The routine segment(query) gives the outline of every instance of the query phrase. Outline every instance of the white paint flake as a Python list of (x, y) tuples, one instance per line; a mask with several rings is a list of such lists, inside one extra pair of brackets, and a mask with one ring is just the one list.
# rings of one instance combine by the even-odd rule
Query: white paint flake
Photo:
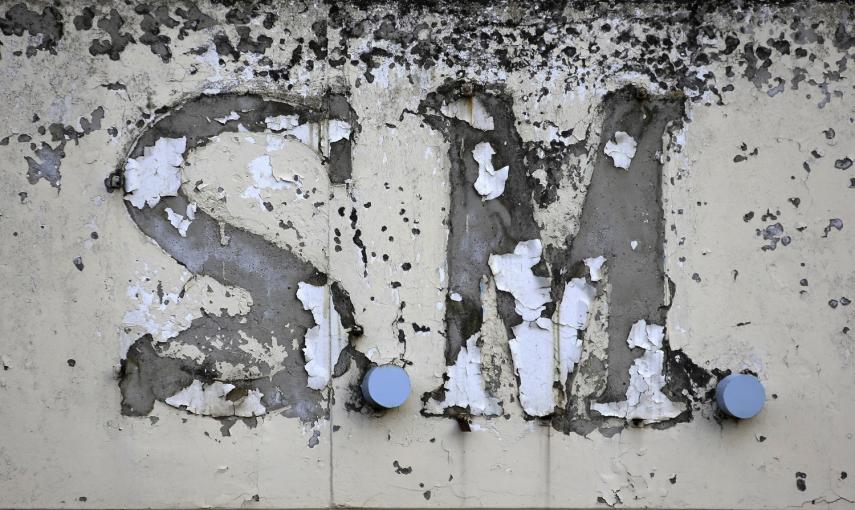
[(637, 240), (633, 240), (631, 241), (630, 242), (630, 246), (633, 251), (636, 250), (636, 249), (638, 245), (639, 244)]
[(509, 165), (495, 171), (492, 162), (492, 155), (496, 153), (488, 142), (480, 142), (472, 151), (473, 157), (478, 164), (479, 168), (479, 175), (474, 185), (476, 190), (483, 198), (483, 200), (491, 200), (497, 198), (503, 193), (508, 176)]
[(453, 292), (452, 294), (451, 292), (450, 299), (453, 301), (457, 302), (461, 302), (462, 301), (462, 297), (459, 293)]
[[(567, 146), (571, 145), (573, 141), (572, 134), (569, 136), (564, 136), (561, 131), (556, 125), (548, 121), (544, 124), (546, 125), (546, 130), (547, 140), (551, 142), (558, 142), (563, 144)], [(568, 131), (572, 133), (572, 129)]]
[[(181, 315), (157, 313), (162, 311), (168, 306), (163, 304), (165, 300), (174, 306), (181, 302), (180, 293), (165, 293), (161, 299), (155, 292), (148, 291), (141, 283), (128, 285), (127, 297), (136, 303), (136, 307), (127, 311), (123, 318), (123, 326), (140, 328), (143, 333), (152, 335), (153, 339), (158, 342), (165, 342), (174, 337), (181, 331), (187, 328), (191, 320)], [(127, 350), (128, 346), (123, 346), (123, 355)]]
[[(190, 327), (192, 321), (205, 313), (214, 316), (220, 316), (224, 313), (229, 316), (242, 315), (248, 313), (252, 304), (252, 298), (246, 290), (236, 287), (223, 286), (211, 277), (205, 276), (192, 276), (189, 272), (185, 272), (177, 284), (166, 289), (155, 275), (140, 276), (139, 280), (128, 284), (127, 295), (131, 306), (124, 314), (119, 332), (120, 342), (120, 356), (124, 359), (130, 346), (140, 337), (149, 333), (153, 340), (160, 343), (165, 343)], [(181, 351), (182, 357), (192, 357), (193, 353), (182, 347), (175, 348)]]
[(124, 172), (126, 197), (136, 208), (141, 209), (147, 204), (151, 207), (155, 206), (163, 196), (175, 196), (181, 185), (180, 167), (183, 162), (183, 156), (186, 146), (186, 138), (159, 138), (153, 147), (146, 147), (142, 157), (127, 159)]
[(677, 417), (685, 410), (685, 403), (671, 401), (661, 390), (666, 382), (663, 372), (664, 354), (662, 347), (664, 336), (664, 326), (652, 324), (648, 325), (645, 320), (639, 320), (633, 325), (626, 341), (630, 348), (639, 347), (645, 349), (644, 355), (636, 359), (629, 370), (630, 383), (627, 389), (625, 401), (600, 404), (595, 403), (590, 407), (602, 415), (620, 417), (628, 420), (642, 420), (645, 424), (663, 421)]
[(628, 170), (631, 162), (636, 153), (637, 143), (629, 134), (618, 130), (615, 134), (615, 143), (610, 140), (605, 144), (604, 153), (612, 158), (615, 166), (621, 168)]
[(219, 53), (217, 52), (215, 43), (212, 40), (207, 46), (205, 53), (197, 56), (195, 61), (208, 65), (213, 75), (207, 77), (206, 82), (209, 86), (204, 89), (204, 93), (209, 94), (215, 94), (220, 92), (222, 87), (219, 83), (223, 81), (223, 76)]
[(352, 129), (350, 124), (345, 121), (337, 119), (333, 119), (329, 121), (329, 142), (333, 143), (350, 137)]
[(496, 285), (498, 289), (512, 294), (515, 299), (515, 311), (526, 321), (533, 321), (537, 319), (545, 308), (545, 304), (550, 301), (550, 279), (546, 277), (539, 277), (534, 274), (531, 268), (539, 262), (542, 251), (542, 245), (540, 239), (536, 239), (518, 243), (513, 254), (497, 255), (489, 255), (489, 266), (495, 278)]
[(246, 417), (260, 416), (266, 413), (266, 409), (260, 401), (264, 394), (257, 390), (249, 390), (248, 394), (244, 397), (235, 402), (235, 416)]
[(477, 333), (466, 340), (466, 345), (461, 347), (454, 365), (447, 366), (447, 379), (444, 385), (445, 397), (442, 402), (432, 402), (434, 409), (438, 414), (441, 410), (455, 406), (469, 408), (471, 415), (497, 416), (503, 411), (497, 399), (492, 397), (487, 394), (481, 371), (481, 352), (476, 343), (481, 333)]
[(591, 281), (596, 282), (601, 280), (603, 275), (602, 268), (607, 259), (603, 256), (600, 256), (592, 258), (585, 258), (584, 261), (585, 265), (588, 267)]
[(288, 131), (288, 134), (298, 139), (302, 142), (310, 147), (317, 149), (319, 142), (319, 132), (317, 124), (310, 124), (302, 124)]
[(253, 159), (248, 166), (248, 170), (253, 179), (255, 184), (247, 187), (241, 195), (244, 198), (253, 198), (259, 201), (259, 205), (263, 204), (263, 199), (261, 196), (261, 190), (277, 190), (290, 189), (291, 185), (296, 183), (291, 180), (282, 178), (276, 175), (271, 164), (271, 159), (269, 155), (265, 154)]
[(216, 121), (222, 124), (226, 124), (228, 122), (232, 120), (238, 120), (240, 117), (238, 113), (233, 111), (230, 114), (224, 117), (219, 118), (215, 118)]
[(225, 397), (236, 387), (234, 385), (217, 381), (211, 384), (203, 384), (200, 380), (195, 380), (190, 385), (165, 400), (166, 404), (178, 408), (182, 408), (191, 413), (199, 415), (217, 417), (225, 417), (229, 416), (248, 417), (260, 416), (266, 414), (266, 409), (261, 403), (262, 393), (257, 390), (250, 390), (247, 395), (233, 401)]
[(306, 360), (305, 369), (309, 376), (307, 386), (313, 389), (320, 390), (327, 386), (331, 378), (332, 370), (347, 342), (347, 335), (341, 324), (340, 317), (335, 309), (326, 287), (313, 285), (303, 282), (299, 282), (296, 295), (303, 305), (304, 309), (312, 313), (316, 325), (307, 331), (303, 350)]
[(170, 208), (165, 209), (168, 221), (176, 228), (182, 237), (186, 237), (187, 230), (192, 222), (195, 218), (195, 214), (197, 207), (195, 203), (190, 203), (186, 209), (186, 218), (180, 214), (176, 213)]
[(545, 416), (550, 414), (554, 411), (555, 403), (555, 396), (553, 390), (553, 383), (555, 376), (554, 347), (552, 323), (549, 319), (541, 318), (536, 321), (524, 321), (513, 328), (514, 338), (509, 341), (510, 348), (515, 370), (520, 379), (519, 393), (520, 403), (527, 414), (533, 416)]
[(563, 298), (559, 308), (559, 324), (565, 325), (578, 329), (586, 329), (588, 320), (588, 312), (596, 292), (595, 288), (587, 283), (584, 278), (574, 278), (565, 284)]
[(278, 115), (280, 116), (275, 116), (266, 117), (265, 120), (266, 127), (272, 131), (286, 131), (294, 128), (299, 125), (299, 119), (298, 115)]
[(261, 189), (270, 189), (275, 190), (288, 189), (293, 182), (286, 179), (282, 179), (275, 175), (272, 168), (270, 156), (265, 154), (257, 157), (252, 160), (248, 167), (249, 171), (255, 182), (255, 186)]
[[(557, 331), (553, 321), (545, 317), (525, 318), (521, 324), (513, 328), (514, 338), (508, 341), (515, 370), (520, 379), (519, 394), (520, 402), (527, 415), (534, 416), (545, 416), (552, 413), (556, 404), (555, 381), (563, 389), (569, 376), (580, 361), (582, 354), (582, 340), (578, 332), (587, 328), (591, 309), (597, 290), (583, 278), (574, 278), (565, 284), (563, 298), (556, 312)], [(539, 260), (540, 250), (533, 246), (520, 250), (520, 245), (515, 252), (527, 251), (529, 259), (521, 264), (526, 269), (516, 270), (516, 274), (531, 273), (530, 267)], [(537, 278), (533, 275), (527, 276), (514, 284), (514, 288), (531, 289), (532, 284), (525, 281), (529, 278)], [(548, 303), (549, 279), (541, 278), (539, 283), (547, 285), (545, 289), (537, 289), (547, 293), (538, 300)], [(496, 277), (496, 288), (503, 290), (499, 283), (501, 270)], [(511, 268), (512, 264), (504, 264), (504, 270)], [(491, 269), (494, 264), (491, 256)], [(516, 297), (517, 293), (511, 292)]]
[(582, 342), (577, 332), (587, 328), (589, 313), (593, 299), (597, 290), (582, 278), (575, 278), (565, 284), (563, 297), (558, 312), (558, 325), (559, 336), (558, 353), (559, 381), (562, 385), (566, 383), (567, 378), (581, 358), (582, 348)]
[(476, 129), (488, 131), (494, 129), (494, 124), (493, 117), (489, 114), (484, 105), (479, 99), (474, 98), (462, 98), (454, 102), (441, 107), (441, 113), (448, 117), (453, 117), (466, 122)]
[(279, 135), (266, 135), (266, 144), (265, 149), (267, 153), (278, 151), (283, 149), (285, 145), (285, 138)]

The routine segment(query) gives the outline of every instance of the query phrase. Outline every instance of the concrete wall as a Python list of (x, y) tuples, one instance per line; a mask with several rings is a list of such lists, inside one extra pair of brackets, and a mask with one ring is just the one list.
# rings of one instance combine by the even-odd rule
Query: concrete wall
[[(416, 5), (287, 2), (3, 3), (0, 7), (0, 251), (0, 507), (605, 507), (716, 508), (851, 507), (855, 499), (853, 368), (855, 179), (854, 8), (841, 3), (619, 4), (456, 3), (439, 0)], [(751, 421), (728, 418), (714, 403), (715, 384), (730, 373), (754, 373), (766, 387), (765, 409)], [(403, 407), (383, 412), (367, 404), (358, 387), (368, 368), (389, 363), (406, 368), (413, 392)]]

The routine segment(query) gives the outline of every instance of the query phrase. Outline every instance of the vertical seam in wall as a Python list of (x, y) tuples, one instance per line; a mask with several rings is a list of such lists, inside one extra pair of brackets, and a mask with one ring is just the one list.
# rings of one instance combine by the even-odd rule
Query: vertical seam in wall
[[(335, 362), (330, 355), (329, 360), (329, 386), (327, 398), (329, 441), (329, 486), (328, 507), (332, 509), (335, 505), (334, 500), (334, 457), (333, 430), (334, 426), (333, 415), (334, 376)], [(332, 207), (327, 207), (327, 271), (330, 272), (330, 259), (334, 251), (332, 245), (333, 231), (330, 218)], [(324, 89), (322, 93), (329, 95), (329, 81), (330, 70), (328, 61), (324, 66), (323, 78), (324, 82)], [(328, 158), (331, 150), (331, 145), (327, 136), (326, 150)], [(333, 325), (329, 328), (330, 334), (330, 352), (332, 352), (332, 337)], [(329, 105), (328, 103), (326, 115), (328, 124), (330, 119)], [(334, 190), (334, 185), (330, 179), (330, 191)], [(329, 51), (329, 40), (327, 36), (327, 55)], [(348, 156), (352, 159), (352, 148)], [(328, 277), (328, 285), (331, 285), (331, 281)], [(329, 307), (334, 307), (331, 300)], [(346, 190), (347, 183), (345, 181), (344, 186)], [(332, 313), (328, 312), (331, 319)], [(349, 344), (349, 334), (347, 340)]]

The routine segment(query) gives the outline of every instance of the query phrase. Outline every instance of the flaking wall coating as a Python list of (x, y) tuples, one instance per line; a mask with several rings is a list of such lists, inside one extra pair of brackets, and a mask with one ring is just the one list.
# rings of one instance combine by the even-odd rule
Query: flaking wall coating
[(661, 181), (662, 169), (659, 157), (664, 131), (683, 121), (682, 98), (654, 99), (636, 96), (633, 90), (622, 90), (604, 98), (605, 117), (599, 149), (599, 154), (616, 131), (626, 132), (635, 139), (638, 145), (629, 169), (624, 172), (616, 171), (610, 158), (598, 157), (587, 193), (578, 235), (573, 238), (567, 258), (571, 264), (580, 264), (586, 258), (601, 256), (607, 258), (609, 281), (613, 291), (609, 301), (608, 385), (602, 397), (609, 400), (620, 399), (626, 391), (628, 370), (633, 358), (625, 342), (632, 324), (641, 318), (656, 324), (663, 324), (666, 316), (664, 260), (665, 226), (661, 197)]
[[(164, 400), (190, 384), (194, 378), (207, 383), (224, 378), (214, 365), (219, 361), (248, 365), (253, 363), (252, 353), (236, 347), (214, 348), (210, 340), (217, 337), (234, 337), (245, 334), (258, 339), (262, 346), (268, 346), (278, 338), (303, 337), (312, 324), (310, 315), (299, 302), (296, 294), (299, 281), (322, 286), (328, 282), (325, 275), (287, 250), (283, 250), (263, 238), (238, 228), (223, 225), (203, 211), (198, 212), (192, 223), (192, 234), (184, 238), (167, 220), (164, 209), (185, 210), (189, 201), (183, 192), (176, 197), (163, 199), (156, 207), (137, 209), (127, 201), (127, 209), (138, 227), (181, 264), (194, 274), (211, 276), (223, 285), (244, 288), (254, 297), (251, 311), (238, 321), (231, 318), (206, 315), (195, 320), (187, 330), (174, 337), (174, 341), (193, 346), (206, 355), (203, 363), (189, 366), (169, 358), (151, 356), (151, 337), (144, 337), (135, 343), (122, 368), (121, 381), (123, 415), (147, 415), (152, 409), (154, 399)], [(238, 129), (238, 124), (250, 132), (264, 129), (265, 118), (280, 115), (299, 115), (304, 122), (321, 119), (319, 113), (296, 111), (287, 105), (250, 96), (219, 96), (204, 98), (179, 106), (149, 128), (131, 152), (130, 157), (138, 157), (160, 137), (187, 137), (187, 152), (210, 143), (212, 138), (221, 133)], [(320, 393), (307, 388), (307, 375), (303, 369), (305, 361), (300, 350), (292, 349), (280, 371), (271, 366), (263, 367), (256, 377), (238, 379), (244, 389), (258, 389), (264, 394), (263, 402), (268, 411), (286, 407), (285, 415), (298, 417), (309, 423), (324, 416)], [(336, 168), (350, 154), (341, 154), (330, 162), (331, 173), (339, 179), (348, 179), (347, 172)], [(224, 117), (235, 111), (248, 112), (224, 123), (210, 123), (210, 117)], [(346, 302), (336, 303), (339, 308), (353, 307), (344, 290), (332, 296)]]
[[(0, 444), (0, 507), (329, 507), (333, 506), (652, 507), (777, 507), (806, 504), (846, 507), (855, 497), (846, 471), (854, 450), (847, 424), (854, 411), (845, 391), (852, 381), (851, 234), (851, 178), (853, 8), (843, 3), (693, 5), (625, 4), (613, 10), (570, 3), (398, 6), (375, 3), (309, 6), (294, 3), (75, 5), (10, 2), (0, 5), (0, 52), (7, 133), (0, 133), (4, 165), (0, 225), (4, 242), (0, 403), (10, 427)], [(626, 346), (630, 326), (640, 319), (665, 327), (662, 394), (686, 411), (648, 424), (598, 414), (590, 405), (625, 400), (630, 370), (641, 353)], [(184, 138), (180, 190), (140, 210), (121, 196), (126, 163), (162, 140)], [(596, 287), (587, 322), (577, 333), (582, 349), (566, 382), (557, 378), (557, 350), (531, 348), (549, 330), (558, 335), (564, 287), (575, 278)], [(754, 372), (768, 387), (767, 409), (749, 423), (725, 419), (712, 402), (714, 382), (731, 372)], [(365, 405), (357, 385), (369, 366), (391, 362), (407, 368), (414, 392), (403, 408), (382, 413)], [(539, 240), (543, 249), (521, 287), (502, 291), (488, 261)], [(260, 402), (233, 416), (174, 398), (197, 384), (236, 386), (222, 397), (230, 410), (259, 392)], [(308, 358), (326, 355), (308, 339), (314, 330), (343, 335), (325, 370), (331, 382), (320, 390), (309, 388)], [(489, 143), (492, 168), (509, 168), (499, 196), (487, 199), (475, 186), (485, 170), (474, 154)], [(555, 406), (534, 416), (520, 396), (533, 365), (547, 371), (537, 397)], [(618, 130), (638, 143), (628, 171), (616, 167), (603, 150)], [(461, 395), (497, 401), (500, 416), (478, 416), (469, 405), (441, 406), (449, 387)], [(519, 299), (524, 290), (542, 298), (536, 326)], [(301, 284), (325, 289), (314, 309), (295, 293)], [(605, 256), (604, 277), (596, 282), (583, 258)], [(480, 358), (457, 356), (475, 334)], [(449, 374), (469, 374), (461, 387)], [(461, 358), (472, 365), (451, 371)]]

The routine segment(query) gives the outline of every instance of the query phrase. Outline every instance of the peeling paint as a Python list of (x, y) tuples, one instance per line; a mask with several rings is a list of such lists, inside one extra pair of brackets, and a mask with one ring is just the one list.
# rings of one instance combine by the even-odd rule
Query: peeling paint
[(492, 160), (492, 156), (495, 152), (487, 141), (478, 144), (472, 152), (473, 157), (478, 164), (479, 172), (478, 178), (475, 182), (474, 186), (476, 190), (482, 196), (484, 200), (491, 200), (496, 198), (504, 192), (505, 184), (508, 177), (509, 167), (505, 166), (497, 170), (493, 168)]
[(176, 213), (170, 208), (165, 208), (168, 220), (178, 231), (182, 237), (186, 237), (188, 229), (195, 217), (196, 207), (196, 203), (189, 203), (186, 209), (186, 217), (180, 214)]
[(550, 302), (550, 279), (537, 276), (532, 272), (532, 267), (539, 263), (542, 251), (542, 245), (540, 240), (535, 239), (518, 243), (512, 254), (496, 255), (491, 255), (489, 259), (489, 266), (495, 278), (498, 289), (512, 294), (515, 300), (515, 311), (526, 321), (531, 322), (537, 320), (545, 309), (545, 304)]
[(189, 413), (206, 416), (220, 417), (235, 416), (246, 418), (265, 415), (266, 411), (265, 407), (261, 404), (262, 393), (257, 390), (251, 390), (245, 395), (234, 400), (230, 399), (230, 393), (235, 390), (235, 386), (217, 381), (210, 384), (204, 384), (198, 380), (194, 380), (192, 384), (164, 401), (174, 407), (185, 409)]
[(627, 170), (629, 169), (631, 162), (636, 152), (637, 143), (628, 133), (621, 131), (617, 131), (614, 136), (615, 142), (609, 140), (605, 146), (604, 152), (607, 156), (611, 157), (615, 166)]
[(586, 258), (584, 260), (585, 265), (588, 267), (590, 274), (591, 281), (596, 282), (601, 280), (603, 276), (602, 268), (606, 261), (605, 257), (601, 256)]
[(333, 369), (347, 343), (347, 334), (341, 323), (341, 319), (337, 312), (327, 289), (322, 287), (300, 282), (297, 292), (297, 297), (303, 305), (304, 309), (311, 312), (316, 325), (308, 330), (305, 337), (303, 350), (306, 360), (305, 368), (308, 375), (308, 387), (318, 390), (325, 388), (329, 383)]
[(494, 129), (494, 123), (493, 118), (480, 99), (476, 98), (461, 98), (448, 104), (443, 105), (441, 109), (442, 114), (449, 117), (453, 117), (466, 122), (475, 129), (489, 131)]
[(624, 418), (628, 421), (640, 420), (645, 425), (675, 418), (685, 411), (684, 403), (671, 401), (661, 390), (667, 384), (663, 374), (664, 354), (662, 350), (665, 327), (654, 324), (649, 325), (643, 320), (639, 320), (633, 326), (627, 339), (627, 343), (630, 348), (641, 348), (646, 351), (641, 357), (636, 359), (630, 369), (630, 382), (627, 388), (625, 401), (601, 404), (593, 403), (590, 408), (604, 415)]
[(582, 341), (578, 335), (579, 331), (587, 328), (589, 312), (594, 297), (596, 293), (596, 289), (581, 278), (574, 278), (565, 284), (562, 300), (558, 310), (559, 360), (559, 383), (566, 384), (567, 378), (581, 358), (582, 350)]
[(473, 415), (496, 416), (502, 413), (502, 408), (497, 399), (487, 394), (482, 376), (481, 364), (481, 352), (477, 345), (479, 335), (474, 335), (467, 340), (465, 347), (460, 349), (455, 365), (447, 366), (447, 379), (444, 385), (444, 399), (440, 402), (432, 401), (425, 407), (427, 411), (434, 414), (441, 414), (443, 410), (455, 406), (466, 409)]
[(329, 141), (333, 143), (350, 138), (352, 130), (351, 126), (348, 122), (338, 119), (332, 119), (329, 123)]
[[(2, 337), (0, 407), (16, 410), (0, 447), (0, 507), (420, 507), (429, 498), (436, 506), (692, 508), (714, 501), (726, 508), (779, 508), (854, 502), (847, 421), (828, 418), (854, 414), (845, 390), (853, 372), (851, 251), (852, 117), (853, 7), (845, 2), (494, 3), (489, 6), (446, 1), (407, 3), (191, 2), (52, 3), (14, 1), (0, 7), (3, 113), (0, 230), (4, 237)], [(754, 420), (737, 422), (719, 413), (712, 397), (721, 377), (750, 370), (769, 388), (767, 407)], [(415, 394), (400, 409), (382, 412), (364, 405), (359, 380), (372, 365), (392, 362), (408, 371)], [(157, 143), (185, 141), (155, 164)], [(176, 441), (191, 454), (174, 461)]]
[(186, 148), (186, 137), (179, 138), (162, 138), (156, 141), (153, 147), (147, 147), (142, 157), (136, 158), (129, 158), (125, 166), (125, 190), (129, 195), (128, 201), (140, 210), (146, 205), (153, 207), (159, 202), (161, 197), (176, 195), (181, 185), (181, 179), (180, 166), (183, 162), (183, 154)]
[[(513, 328), (514, 337), (509, 343), (515, 370), (520, 379), (519, 396), (520, 402), (526, 413), (532, 416), (546, 416), (552, 413), (556, 404), (553, 388), (553, 382), (555, 378), (554, 343), (552, 323), (550, 319), (540, 318), (533, 321), (524, 321), (519, 325)], [(562, 364), (567, 365), (562, 359)]]

